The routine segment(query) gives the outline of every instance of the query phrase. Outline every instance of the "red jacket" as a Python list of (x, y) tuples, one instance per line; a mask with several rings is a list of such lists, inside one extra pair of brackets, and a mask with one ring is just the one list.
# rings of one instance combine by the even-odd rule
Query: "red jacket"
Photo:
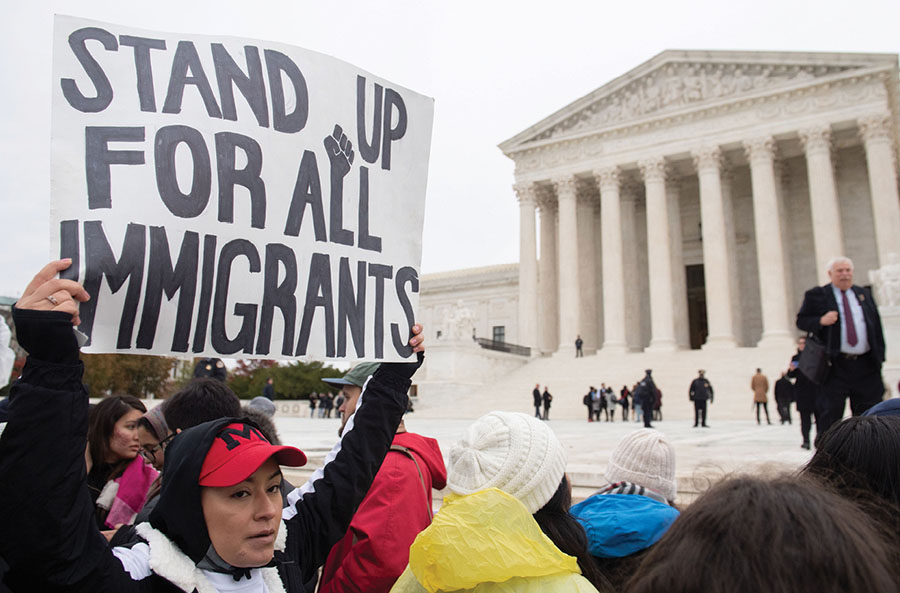
[(393, 440), (393, 445), (404, 447), (413, 454), (421, 471), (421, 477), (413, 460), (405, 453), (394, 450), (388, 452), (366, 496), (360, 505), (345, 535), (332, 549), (324, 566), (319, 593), (387, 593), (408, 564), (410, 547), (417, 534), (431, 523), (432, 490), (445, 488), (447, 475), (440, 449), (436, 440), (413, 433), (398, 433)]

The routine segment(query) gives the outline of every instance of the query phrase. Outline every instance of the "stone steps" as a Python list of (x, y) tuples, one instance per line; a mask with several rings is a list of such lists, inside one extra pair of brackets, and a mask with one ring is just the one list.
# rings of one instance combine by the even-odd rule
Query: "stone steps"
[[(587, 415), (581, 399), (591, 385), (599, 387), (602, 382), (612, 386), (617, 394), (624, 384), (631, 387), (643, 377), (644, 369), (652, 368), (655, 382), (663, 394), (663, 414), (666, 419), (693, 420), (693, 405), (688, 398), (688, 388), (700, 368), (704, 369), (715, 391), (715, 401), (710, 407), (710, 417), (725, 420), (749, 419), (753, 413), (750, 379), (758, 366), (768, 376), (770, 383), (770, 415), (776, 416), (772, 389), (775, 381), (787, 368), (795, 349), (789, 342), (766, 348), (743, 348), (627, 353), (600, 352), (579, 358), (557, 355), (533, 358), (525, 365), (483, 385), (456, 384), (450, 393), (427, 381), (420, 385), (416, 413), (424, 417), (441, 418), (451, 410), (456, 418), (474, 418), (494, 409), (533, 412), (531, 391), (536, 383), (547, 385), (554, 398), (549, 417), (561, 419), (580, 419)], [(618, 419), (621, 413), (621, 406), (615, 414)]]

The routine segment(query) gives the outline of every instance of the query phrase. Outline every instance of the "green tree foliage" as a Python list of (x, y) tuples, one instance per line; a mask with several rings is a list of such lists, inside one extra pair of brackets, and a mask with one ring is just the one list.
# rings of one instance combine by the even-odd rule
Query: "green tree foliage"
[(121, 354), (81, 354), (85, 366), (84, 381), (94, 398), (109, 395), (127, 394), (142, 398), (152, 395), (156, 397), (166, 397), (171, 393), (171, 373), (177, 361), (175, 358)]
[(268, 377), (272, 378), (277, 399), (308, 399), (310, 392), (338, 391), (321, 381), (325, 377), (341, 377), (345, 372), (320, 362), (293, 362), (287, 365), (279, 365), (273, 360), (259, 360), (241, 361), (229, 374), (228, 384), (241, 399), (249, 399), (261, 395)]

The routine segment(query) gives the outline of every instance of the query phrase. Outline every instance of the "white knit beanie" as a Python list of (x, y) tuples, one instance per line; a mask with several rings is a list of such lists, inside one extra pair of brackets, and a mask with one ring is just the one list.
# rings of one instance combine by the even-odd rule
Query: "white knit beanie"
[(532, 514), (542, 508), (552, 497), (561, 483), (566, 467), (566, 455), (559, 441), (547, 424), (527, 414), (496, 411), (481, 417), (468, 427), (463, 437), (449, 452), (448, 478), (447, 484), (451, 491), (461, 495), (470, 494), (486, 488), (495, 487), (519, 499)]
[(653, 490), (661, 494), (669, 501), (674, 501), (677, 491), (675, 475), (675, 449), (662, 433), (652, 429), (644, 428), (623, 437), (610, 456), (605, 476), (610, 483), (625, 481)]

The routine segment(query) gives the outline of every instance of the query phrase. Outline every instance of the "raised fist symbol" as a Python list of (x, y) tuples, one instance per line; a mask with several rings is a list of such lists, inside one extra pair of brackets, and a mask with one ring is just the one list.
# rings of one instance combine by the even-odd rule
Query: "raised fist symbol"
[(342, 178), (349, 172), (354, 159), (354, 152), (352, 148), (352, 143), (344, 133), (339, 125), (335, 125), (332, 135), (325, 138), (323, 142), (330, 160), (331, 164), (332, 175)]

